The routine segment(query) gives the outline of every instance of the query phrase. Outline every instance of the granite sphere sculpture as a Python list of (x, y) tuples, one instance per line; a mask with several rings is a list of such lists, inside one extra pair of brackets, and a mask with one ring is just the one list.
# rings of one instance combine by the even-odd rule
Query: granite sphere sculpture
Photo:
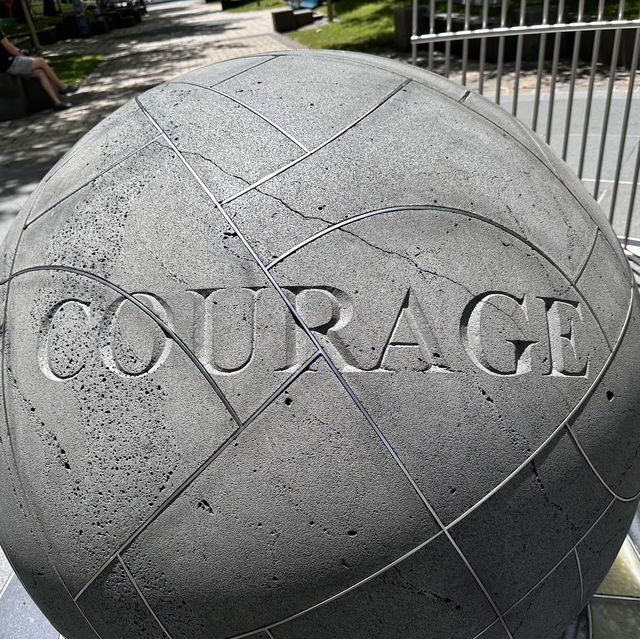
[(639, 488), (639, 299), (613, 231), (580, 183), (537, 137), (496, 106), (454, 84), (412, 67), (359, 54), (290, 51), (227, 61), (165, 83), (124, 106), (86, 135), (49, 173), (22, 211), (4, 244), (0, 496), (0, 541), (28, 591), (66, 639), (392, 639), (554, 639), (583, 606), (612, 563), (635, 509)]

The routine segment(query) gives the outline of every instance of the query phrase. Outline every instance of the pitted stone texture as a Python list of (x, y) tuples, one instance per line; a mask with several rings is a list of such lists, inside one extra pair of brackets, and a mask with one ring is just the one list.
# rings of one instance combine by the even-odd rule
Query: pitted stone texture
[(637, 379), (640, 326), (628, 268), (604, 217), (543, 143), (479, 97), (421, 70), (359, 54), (299, 52), (228, 61), (164, 84), (128, 104), (80, 141), (35, 190), (1, 251), (3, 417), (0, 423), (0, 540), (32, 596), (67, 639), (161, 637), (176, 639), (331, 639), (385, 637), (448, 639), (547, 639), (576, 615), (609, 567), (632, 516), (638, 484)]
[(135, 628), (136, 636), (142, 639), (162, 639), (166, 636), (142, 601), (138, 596), (134, 587), (127, 575), (123, 566), (118, 562), (113, 564), (106, 570), (102, 574), (85, 594), (82, 600), (82, 607), (85, 613), (94, 620), (94, 628), (100, 635), (119, 632), (121, 636), (131, 636), (131, 627)]
[[(526, 467), (504, 488), (451, 529), (451, 534), (467, 556), (501, 610), (509, 609), (545, 576), (565, 554), (570, 553), (611, 502), (611, 497), (590, 470), (567, 433), (562, 433), (551, 449), (542, 453)], [(588, 505), (575, 499), (575, 485), (591, 496)], [(494, 553), (502, 559), (496, 563)]]
[(574, 612), (578, 606), (582, 607), (580, 597), (580, 575), (576, 559), (573, 553), (567, 557), (531, 592), (527, 595), (505, 614), (504, 618), (513, 636), (524, 639), (540, 639), (540, 635), (538, 617), (543, 616), (545, 620), (545, 626), (548, 630), (548, 637), (558, 637), (575, 616)]
[(84, 136), (50, 171), (43, 181), (42, 186), (34, 197), (27, 224), (32, 222), (59, 201), (91, 183), (103, 172), (119, 164), (157, 136), (158, 132), (134, 104), (130, 102), (111, 115)]
[[(294, 614), (342, 591), (346, 578), (351, 584), (366, 578), (436, 534), (439, 529), (391, 457), (325, 363), (307, 372), (262, 414), (175, 503), (148, 528), (124, 555), (149, 599), (174, 637), (189, 637), (173, 630), (181, 615), (165, 604), (164, 583), (175, 583), (190, 607), (204, 605), (203, 592), (216, 594), (208, 602), (209, 620), (204, 636), (223, 637), (239, 634)], [(240, 552), (242, 561), (230, 560)], [(194, 516), (199, 525), (193, 529)]]
[(508, 639), (509, 636), (505, 627), (501, 621), (497, 620), (481, 634), (476, 639)]
[[(570, 427), (578, 442), (601, 477), (618, 495), (626, 499), (632, 499), (640, 490), (640, 443), (637, 438), (638, 420), (636, 409), (640, 384), (640, 326), (638, 315), (631, 317), (629, 337), (621, 344), (615, 360), (594, 389), (591, 399), (576, 415), (571, 422)], [(638, 299), (636, 291), (633, 296)]]
[(433, 635), (458, 639), (474, 637), (496, 617), (457, 553), (442, 534), (437, 539), (392, 568), (343, 596), (300, 617), (277, 627), (273, 632), (281, 639), (296, 639), (303, 636), (309, 639), (344, 636), (359, 639), (374, 637), (389, 639), (414, 635), (417, 627)]

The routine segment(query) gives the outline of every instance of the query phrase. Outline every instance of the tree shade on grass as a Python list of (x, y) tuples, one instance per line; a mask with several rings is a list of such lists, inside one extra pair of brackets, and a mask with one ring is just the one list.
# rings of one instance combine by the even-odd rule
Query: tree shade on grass
[[(360, 50), (375, 49), (394, 45), (394, 25), (393, 10), (397, 7), (410, 5), (409, 0), (340, 0), (334, 4), (334, 11), (338, 21), (315, 28), (308, 28), (286, 34), (303, 44), (313, 48)], [(628, 19), (637, 17), (640, 6), (640, 0), (629, 0), (625, 5), (625, 15)], [(616, 17), (618, 4), (612, 1), (605, 4), (605, 13), (612, 17)], [(597, 0), (588, 0), (585, 4), (585, 14), (594, 14), (597, 10)], [(577, 12), (577, 0), (571, 0), (566, 6), (565, 12)], [(436, 11), (446, 11), (446, 2), (436, 2)], [(453, 11), (464, 11), (464, 4), (453, 3)], [(492, 7), (490, 14), (500, 16), (500, 7)], [(528, 0), (528, 5), (542, 4), (542, 0)], [(520, 6), (520, 2), (510, 2), (515, 11)], [(482, 7), (472, 7), (472, 13), (479, 13)], [(262, 2), (275, 2), (279, 0), (262, 0)], [(427, 4), (427, 0), (421, 0), (419, 4)]]
[(362, 50), (372, 49), (387, 46), (393, 43), (394, 35), (394, 26), (393, 9), (407, 4), (407, 0), (376, 0), (364, 2), (360, 0), (341, 0), (334, 4), (334, 12), (338, 20), (314, 29), (304, 29), (286, 35), (288, 35), (304, 45), (315, 48)]
[(78, 83), (87, 75), (93, 71), (103, 58), (103, 55), (86, 55), (80, 56), (64, 55), (58, 56), (50, 56), (46, 59), (63, 82), (68, 83)]

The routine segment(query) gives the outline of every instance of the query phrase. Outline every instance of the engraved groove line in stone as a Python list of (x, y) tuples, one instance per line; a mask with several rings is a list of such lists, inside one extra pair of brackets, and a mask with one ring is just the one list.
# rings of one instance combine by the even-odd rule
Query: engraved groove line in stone
[(633, 305), (633, 294), (629, 304), (627, 315), (620, 334), (612, 351), (607, 360), (590, 386), (574, 407), (563, 420), (554, 430), (538, 447), (533, 453), (529, 456), (501, 482), (482, 498), (460, 516), (450, 523), (446, 528), (451, 528), (461, 521), (485, 502), (489, 499), (508, 483), (535, 458), (538, 454), (548, 446), (558, 434), (575, 416), (586, 402), (590, 398), (611, 365), (629, 326), (630, 322)]
[(167, 83), (173, 85), (182, 84), (196, 87), (215, 93), (232, 101), (248, 110), (281, 133), (299, 147), (308, 155), (311, 151), (303, 144), (276, 123), (243, 101), (231, 95), (213, 87), (209, 87), (205, 85), (196, 82), (183, 80), (177, 80)]
[(579, 599), (580, 609), (582, 609), (582, 604), (584, 597), (584, 586), (582, 570), (577, 546), (574, 550), (576, 563), (579, 577), (580, 585), (580, 594)]
[[(342, 591), (297, 613), (276, 622), (255, 630), (230, 637), (227, 639), (244, 639), (263, 631), (285, 624), (333, 601), (347, 594), (394, 567), (425, 547), (441, 535), (445, 531), (440, 531), (388, 565)], [(569, 551), (541, 578), (521, 597), (501, 614), (497, 613), (499, 617), (473, 638), (478, 639), (520, 603), (549, 577), (571, 554), (575, 554), (580, 581), (580, 591), (583, 592), (582, 575), (578, 555), (578, 547), (598, 524), (617, 500), (612, 499), (601, 513)], [(581, 594), (581, 603), (583, 595)]]
[[(131, 152), (117, 162), (93, 177), (75, 190), (65, 196), (49, 207), (35, 218), (31, 220), (27, 220), (24, 226), (25, 229), (32, 224), (46, 213), (57, 206), (68, 198), (118, 165), (133, 155), (139, 152), (157, 140), (161, 136), (160, 134), (151, 140), (135, 150)], [(274, 59), (276, 55), (269, 58), (218, 81), (211, 87), (214, 87), (260, 66)], [(77, 149), (51, 174), (45, 177), (44, 181), (48, 182), (77, 155), (81, 152), (82, 149)]]
[[(226, 408), (237, 425), (241, 425), (241, 420), (220, 388), (206, 368), (181, 338), (169, 326), (144, 304), (115, 284), (95, 274), (73, 267), (58, 265), (42, 265), (23, 269), (13, 274), (9, 279), (28, 273), (43, 271), (57, 271), (69, 273), (90, 279), (111, 289), (129, 301), (151, 318), (168, 337), (173, 340), (194, 364), (207, 381)], [(8, 281), (4, 279), (0, 286)]]
[(269, 639), (275, 639), (274, 635), (272, 633), (269, 629), (265, 629), (265, 633)]
[(495, 626), (500, 624), (500, 619), (497, 619), (479, 633), (472, 638), (475, 639), (482, 639), (482, 638), (485, 634), (486, 633)]
[(203, 462), (140, 524), (107, 560), (102, 564), (91, 578), (78, 593), (75, 598), (77, 600), (115, 559), (121, 554), (160, 516), (183, 494), (193, 482), (205, 472), (213, 463), (265, 409), (269, 406), (319, 357), (321, 353), (317, 352), (312, 355), (264, 401), (242, 425), (231, 433), (227, 439)]
[(577, 437), (568, 423), (566, 427), (573, 441), (584, 459), (585, 460), (596, 477), (606, 490), (617, 500), (625, 503), (629, 503), (634, 501), (640, 497), (640, 490), (634, 495), (630, 497), (623, 497), (611, 488), (605, 480), (600, 474), (581, 445)]
[[(10, 297), (11, 281), (14, 275), (13, 271), (24, 232), (24, 226), (20, 231), (16, 242), (8, 273), (9, 277), (2, 282), (0, 286), (6, 284), (7, 288), (4, 302), (0, 358), (1, 358), (0, 385), (4, 415), (7, 431), (6, 443), (10, 450), (14, 468), (9, 468), (14, 476), (22, 495), (23, 507), (29, 514), (30, 507), (20, 474), (17, 470), (18, 466), (10, 434), (10, 430), (5, 387), (6, 381), (5, 371), (7, 367), (6, 358), (6, 342), (8, 311)], [(73, 602), (74, 606), (98, 639), (102, 638), (74, 599), (70, 591), (60, 573), (47, 548), (48, 543), (44, 534), (37, 523), (34, 523), (32, 529), (33, 534), (37, 539), (54, 573), (65, 591)], [(36, 202), (35, 199), (30, 208), (28, 215), (33, 211)], [(38, 518), (32, 517), (31, 522), (38, 522)], [(1, 453), (5, 454), (3, 445)]]
[[(505, 616), (514, 609), (542, 584), (548, 577), (552, 575), (567, 558), (576, 551), (578, 547), (607, 513), (616, 500), (612, 499), (601, 514), (597, 518), (578, 541), (544, 576), (513, 604), (503, 612), (501, 616)], [(480, 636), (496, 623), (494, 622), (482, 631), (479, 636)]]
[(596, 226), (594, 237), (589, 250), (580, 268), (574, 278), (573, 277), (572, 285), (576, 286), (575, 285), (579, 280), (587, 266), (595, 249), (598, 237), (600, 234), (600, 229)]
[[(413, 77), (409, 78), (399, 72), (366, 60), (350, 60), (351, 64), (363, 66), (388, 73), (411, 81), (451, 102), (458, 104), (463, 104), (466, 108), (470, 109), (475, 116), (479, 117), (491, 126), (499, 130), (510, 138), (527, 152), (548, 171), (552, 173), (558, 180), (567, 192), (594, 223), (600, 228), (598, 220), (584, 205), (576, 196), (572, 189), (562, 180), (554, 166), (550, 164), (548, 154), (539, 144), (528, 127), (517, 120), (531, 140), (542, 153), (547, 162), (544, 161), (526, 145), (508, 130), (504, 128), (497, 122), (489, 118), (466, 103), (466, 99), (456, 98), (441, 91), (435, 87), (427, 84), (422, 80)], [(306, 56), (319, 58), (330, 57), (342, 61), (345, 57), (335, 52), (305, 52)], [(286, 52), (274, 54), (274, 57), (287, 57)], [(605, 241), (615, 250), (616, 246), (605, 237)], [(258, 57), (259, 53), (244, 57)]]
[(131, 572), (120, 555), (118, 555), (117, 558), (127, 577), (147, 609), (159, 627), (168, 639), (172, 639), (170, 634), (155, 613)]
[(329, 144), (333, 142), (349, 130), (354, 127), (369, 115), (382, 106), (389, 100), (408, 85), (413, 80), (407, 79), (388, 94), (379, 102), (361, 115), (355, 120), (349, 124), (332, 136), (308, 152), (284, 166), (276, 170), (219, 203), (219, 205), (225, 205), (258, 187), (264, 183), (281, 174), (297, 164), (311, 156)]
[(550, 576), (561, 564), (571, 556), (578, 547), (588, 536), (592, 531), (604, 517), (617, 500), (612, 499), (608, 504), (603, 511), (574, 545), (542, 578), (523, 595), (502, 614), (506, 615), (507, 614), (516, 607)]
[(26, 229), (60, 204), (116, 167), (158, 140), (161, 136), (158, 134), (138, 148), (130, 152), (123, 157), (82, 184), (70, 192), (48, 207), (34, 218), (25, 220), (24, 229)]
[(444, 534), (441, 529), (425, 541), (410, 550), (400, 557), (380, 569), (348, 587), (329, 597), (300, 611), (278, 621), (262, 627), (240, 634), (227, 638), (229, 639), (242, 639), (250, 637), (263, 631), (267, 631), (294, 620), (327, 604), (349, 593), (386, 572), (421, 550), (437, 538)]
[(467, 567), (485, 595), (490, 604), (507, 634), (510, 639), (514, 639), (512, 634), (497, 606), (497, 605), (493, 599), (477, 573), (473, 568), (468, 560), (451, 535), (448, 529), (441, 524), (445, 534)]
[[(499, 613), (498, 608), (484, 585), (469, 563), (464, 554), (455, 542), (439, 517), (395, 451), (354, 392), (339, 371), (334, 363), (324, 350), (313, 333), (305, 324), (294, 305), (289, 299), (236, 225), (197, 173), (169, 137), (142, 104), (137, 97), (136, 101), (143, 112), (160, 132), (182, 162), (229, 224), (289, 309), (295, 319), (320, 353), (351, 398), (416, 492), (429, 512), (463, 561), (498, 617)], [(510, 639), (514, 639), (503, 619), (502, 624)], [(405, 83), (390, 94), (387, 99), (402, 89)]]
[[(254, 65), (241, 70), (223, 79), (218, 81), (212, 85), (210, 85), (214, 87), (246, 73), (273, 60), (280, 56), (272, 54), (268, 54), (271, 56), (266, 59), (262, 60)], [(250, 56), (244, 56), (245, 58), (249, 58), (258, 57), (263, 58), (265, 54), (255, 54)]]
[(505, 225), (479, 214), (456, 208), (434, 205), (404, 205), (384, 208), (363, 213), (341, 221), (317, 232), (290, 249), (268, 264), (266, 268), (270, 270), (279, 263), (305, 246), (333, 231), (355, 222), (381, 214), (406, 211), (427, 211), (446, 212), (473, 218), (491, 225), (519, 240), (531, 248), (553, 266), (571, 286), (580, 297), (597, 324), (610, 351), (612, 347), (610, 341), (590, 303), (582, 293), (578, 285), (572, 282), (572, 278), (548, 255), (530, 241)]
[[(463, 105), (491, 126), (499, 130), (510, 138), (527, 152), (548, 171), (552, 173), (558, 180), (567, 192), (594, 223), (600, 228), (598, 220), (584, 205), (576, 196), (570, 187), (561, 179), (553, 166), (545, 162), (526, 145), (509, 131), (501, 126), (498, 122), (490, 119), (482, 113), (471, 108), (468, 103), (445, 93), (419, 79), (413, 77), (409, 78), (398, 72), (365, 60), (350, 60), (351, 64), (363, 66), (388, 73), (415, 83), (430, 91), (455, 104)], [(320, 53), (308, 51), (305, 55), (318, 58), (327, 57), (343, 60), (344, 56), (334, 52), (326, 52)], [(532, 131), (523, 124), (523, 129), (542, 152), (543, 150), (531, 135)], [(274, 58), (287, 56), (286, 52), (274, 54)], [(605, 237), (605, 240), (615, 251), (617, 247)], [(261, 54), (254, 54), (245, 57), (257, 57)], [(543, 156), (548, 160), (547, 152), (543, 152)]]

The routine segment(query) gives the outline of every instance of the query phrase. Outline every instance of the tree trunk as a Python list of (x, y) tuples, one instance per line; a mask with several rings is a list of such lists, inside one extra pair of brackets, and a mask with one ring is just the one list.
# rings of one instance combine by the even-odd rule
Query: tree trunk
[(15, 20), (20, 23), (25, 24), (27, 20), (26, 21), (26, 16), (22, 5), (21, 0), (13, 0), (11, 7), (12, 15)]
[(41, 48), (39, 40), (36, 33), (31, 12), (31, 8), (27, 0), (21, 0), (21, 4), (25, 19), (28, 26), (31, 39), (34, 50), (37, 56), (41, 55)]

